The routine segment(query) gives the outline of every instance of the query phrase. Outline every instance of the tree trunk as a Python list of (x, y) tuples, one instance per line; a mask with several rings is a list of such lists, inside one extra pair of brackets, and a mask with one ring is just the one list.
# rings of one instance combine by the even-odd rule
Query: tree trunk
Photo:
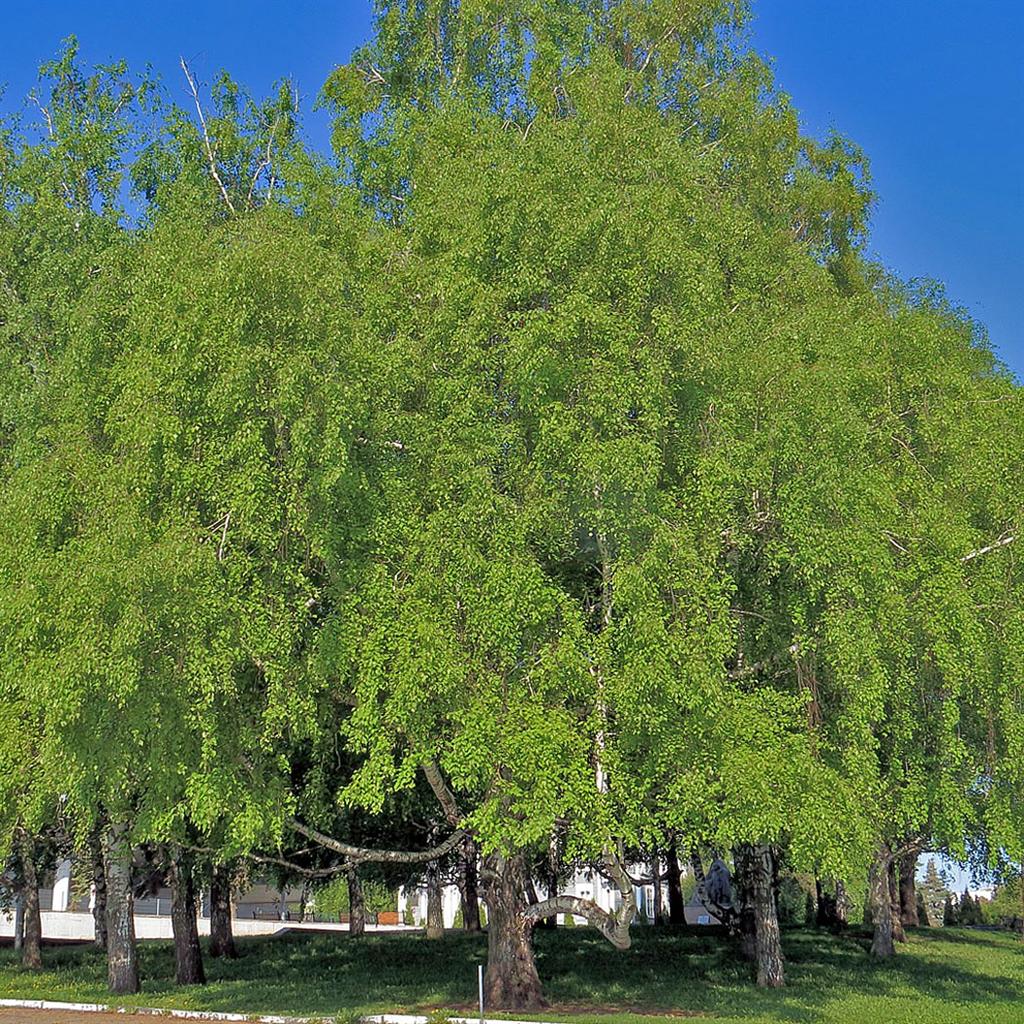
[(24, 893), (20, 890), (15, 893), (14, 900), (14, 931), (13, 942), (15, 951), (21, 951), (24, 946)]
[(680, 867), (674, 839), (666, 849), (666, 868), (668, 875), (668, 892), (669, 922), (673, 925), (685, 925), (685, 903), (682, 893)]
[(461, 905), (464, 931), (479, 932), (481, 928), (478, 888), (477, 855), (477, 847), (468, 837), (463, 844), (460, 854), (460, 885)]
[(540, 900), (536, 886), (530, 874), (528, 872), (525, 878), (525, 889), (527, 901), (532, 905), (540, 902)]
[(366, 920), (364, 898), (362, 884), (358, 874), (358, 869), (352, 868), (347, 873), (347, 877), (349, 901), (349, 935), (354, 938), (364, 935)]
[(90, 837), (89, 846), (90, 850), (93, 897), (94, 945), (98, 948), (107, 950), (107, 906), (106, 883), (102, 845), (102, 833), (98, 829)]
[(838, 880), (832, 885), (827, 885), (820, 879), (815, 880), (817, 903), (817, 907), (815, 919), (816, 927), (826, 927), (837, 932), (846, 926), (845, 888), (842, 882)]
[(435, 861), (427, 864), (426, 877), (427, 899), (426, 938), (433, 940), (443, 938), (444, 932), (443, 909), (443, 897), (439, 865)]
[(784, 986), (784, 970), (774, 882), (775, 872), (774, 858), (770, 847), (763, 843), (754, 847), (750, 863), (751, 867), (751, 890), (755, 921), (757, 986), (775, 988)]
[(35, 857), (35, 843), (33, 838), (22, 832), (19, 841), (19, 856), (23, 878), (23, 930), (22, 967), (31, 970), (42, 970), (41, 944), (42, 934), (39, 893), (39, 885)]
[(232, 883), (233, 871), (229, 864), (214, 864), (212, 868), (210, 895), (210, 957), (236, 958), (238, 955), (233, 936), (232, 923)]
[(206, 983), (197, 923), (196, 893), (191, 860), (178, 848), (174, 848), (171, 855), (169, 870), (169, 879), (172, 897), (171, 906), (172, 929), (175, 949), (176, 981), (178, 985), (201, 985)]
[(850, 905), (847, 895), (845, 884), (842, 879), (837, 879), (835, 885), (836, 920), (839, 929), (845, 929), (848, 924), (848, 916)]
[(920, 922), (916, 884), (916, 869), (918, 857), (916, 853), (908, 853), (901, 858), (899, 864), (899, 894), (901, 913), (901, 921), (904, 927), (920, 927)]
[(899, 866), (893, 858), (889, 865), (888, 878), (894, 942), (906, 943), (906, 936), (902, 925), (900, 895)]
[(877, 849), (869, 874), (868, 885), (868, 904), (871, 912), (874, 931), (873, 939), (870, 951), (871, 955), (880, 959), (889, 959), (895, 955), (892, 903), (889, 885), (891, 861), (891, 852), (887, 843), (881, 843)]
[(488, 915), (488, 957), (484, 983), (486, 1009), (506, 1011), (541, 1009), (544, 1005), (540, 981), (536, 968), (532, 940), (532, 922), (526, 917), (525, 872), (522, 858), (518, 856), (508, 858), (493, 853), (486, 858), (487, 883), (485, 889), (485, 899)]
[(653, 886), (653, 923), (657, 926), (661, 926), (666, 923), (663, 897), (661, 883), (661, 857), (657, 845), (652, 845), (652, 854), (651, 859)]
[(754, 848), (748, 844), (742, 844), (733, 849), (734, 870), (732, 876), (732, 906), (741, 939), (741, 951), (743, 958), (752, 963), (757, 961), (757, 928), (753, 888), (754, 884), (753, 871)]
[(117, 994), (136, 994), (140, 988), (133, 910), (132, 873), (132, 849), (128, 839), (128, 826), (123, 824), (105, 825), (103, 837), (103, 852), (105, 868), (107, 952), (108, 958), (108, 982), (110, 990)]
[(816, 877), (815, 882), (815, 924), (817, 928), (829, 927), (834, 919), (834, 909), (831, 896), (826, 891), (821, 879)]
[[(549, 839), (548, 850), (545, 867), (545, 886), (547, 899), (555, 899), (559, 894), (559, 873), (562, 843), (560, 829), (556, 826), (552, 831)], [(558, 914), (553, 914), (535, 922), (534, 927), (539, 927), (548, 930), (555, 930), (558, 926)]]

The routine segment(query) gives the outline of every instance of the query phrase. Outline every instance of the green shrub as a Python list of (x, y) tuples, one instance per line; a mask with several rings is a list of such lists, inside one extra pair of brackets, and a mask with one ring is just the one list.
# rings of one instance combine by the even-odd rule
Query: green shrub
[[(314, 905), (318, 914), (327, 917), (339, 918), (350, 910), (347, 879), (343, 875), (335, 878), (315, 891), (314, 896)], [(397, 904), (397, 893), (382, 882), (371, 878), (363, 881), (363, 894), (365, 911), (370, 914), (394, 910)]]

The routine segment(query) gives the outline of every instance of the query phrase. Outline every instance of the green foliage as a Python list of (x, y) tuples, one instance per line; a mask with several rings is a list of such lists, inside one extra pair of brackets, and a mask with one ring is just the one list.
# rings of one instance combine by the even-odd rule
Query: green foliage
[(976, 926), (984, 923), (981, 905), (979, 900), (971, 896), (969, 891), (966, 887), (959, 899), (957, 909), (957, 924), (962, 927), (967, 926)]
[[(350, 909), (347, 879), (343, 876), (338, 876), (330, 882), (316, 889), (313, 896), (316, 912), (323, 917), (340, 919), (340, 915), (347, 913)], [(372, 878), (362, 879), (363, 898), (365, 910), (371, 914), (394, 910), (396, 905), (396, 892), (381, 881)]]
[(944, 927), (955, 927), (958, 923), (958, 910), (956, 898), (954, 894), (948, 894), (943, 907), (942, 923)]
[(1008, 926), (1017, 922), (1016, 926), (1020, 931), (1024, 925), (1024, 883), (1019, 875), (1007, 879), (995, 889), (992, 899), (981, 905), (982, 915), (986, 923)]
[[(810, 890), (793, 874), (785, 874), (780, 878), (777, 894), (777, 912), (780, 924), (795, 925), (814, 925), (813, 902), (809, 903)], [(812, 913), (808, 914), (809, 904), (812, 909)]]
[(871, 194), (864, 156), (846, 139), (811, 140), (743, 34), (747, 5), (722, 2), (380, 2), (375, 39), (326, 82), (321, 100), (334, 117), (335, 166), (303, 149), (294, 94), (285, 82), (261, 102), (221, 74), (199, 123), (121, 65), (82, 70), (73, 40), (41, 71), (40, 130), (12, 121), (0, 133), (0, 832), (20, 821), (41, 826), (57, 806), (80, 834), (104, 811), (156, 842), (198, 830), (226, 856), (282, 846), (293, 811), (357, 839), (405, 839), (419, 815), (423, 765), (439, 768), (484, 852), (546, 849), (557, 827), (570, 860), (673, 831), (682, 846), (767, 842), (783, 847), (792, 870), (856, 881), (878, 843), (918, 837), (959, 854), (971, 839), (1016, 861), (1024, 852), (1024, 608), (1019, 545), (1024, 458), (1021, 391), (974, 326), (932, 284), (895, 282), (863, 258)]

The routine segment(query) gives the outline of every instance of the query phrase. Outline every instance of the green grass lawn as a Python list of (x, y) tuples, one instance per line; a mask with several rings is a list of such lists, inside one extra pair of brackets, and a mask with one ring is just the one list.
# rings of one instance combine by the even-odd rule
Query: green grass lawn
[[(965, 930), (922, 930), (913, 934), (894, 962), (883, 966), (868, 961), (866, 936), (855, 933), (841, 937), (807, 930), (785, 933), (788, 988), (773, 992), (756, 990), (728, 938), (638, 928), (632, 950), (620, 954), (594, 933), (580, 928), (537, 932), (538, 966), (551, 1007), (542, 1017), (626, 1024), (653, 1024), (651, 1017), (692, 1015), (747, 1024), (802, 1022), (820, 1024), (1024, 1024), (1024, 943), (1007, 933)], [(241, 958), (233, 962), (207, 961), (208, 986), (184, 990), (174, 987), (172, 947), (161, 941), (141, 944), (144, 992), (119, 1004), (256, 1013), (328, 1016), (353, 1013), (449, 1008), (472, 1012), (476, 991), (476, 966), (484, 960), (485, 939), (451, 931), (442, 942), (429, 942), (420, 934), (369, 935), (353, 941), (343, 934), (300, 934), (240, 941)], [(10, 946), (0, 949), (0, 996), (107, 1003), (104, 956), (82, 945), (45, 948), (46, 971), (37, 975), (21, 971)]]

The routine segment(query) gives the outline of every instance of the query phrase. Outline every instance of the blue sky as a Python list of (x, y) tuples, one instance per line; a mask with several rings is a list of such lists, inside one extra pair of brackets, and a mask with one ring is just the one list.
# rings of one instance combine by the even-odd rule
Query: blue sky
[[(775, 58), (777, 77), (813, 133), (834, 126), (863, 146), (870, 158), (878, 200), (871, 246), (874, 255), (902, 276), (928, 276), (946, 283), (950, 296), (988, 326), (997, 352), (1024, 381), (1024, 256), (1021, 249), (1024, 217), (1024, 4), (1003, 0), (756, 0), (753, 32), (756, 48)], [(141, 4), (136, 0), (6, 0), (0, 46), (0, 80), (9, 86), (2, 106), (9, 107), (32, 87), (38, 63), (54, 53), (63, 35), (77, 33), (87, 61), (125, 57), (136, 68), (151, 63), (177, 94), (183, 90), (176, 59), (183, 54), (205, 80), (223, 66), (258, 93), (284, 74), (293, 77), (310, 100), (326, 76), (370, 31), (370, 0), (331, 3), (185, 0)], [(310, 131), (314, 143), (326, 143), (325, 125), (314, 121)]]

